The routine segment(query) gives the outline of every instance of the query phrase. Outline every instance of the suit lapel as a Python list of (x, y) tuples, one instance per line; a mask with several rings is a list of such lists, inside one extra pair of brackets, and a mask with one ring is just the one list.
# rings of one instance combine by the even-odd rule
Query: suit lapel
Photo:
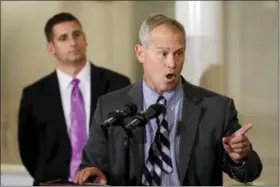
[(199, 120), (201, 116), (201, 112), (202, 108), (196, 104), (202, 99), (196, 96), (198, 95), (192, 93), (192, 89), (189, 84), (183, 80), (184, 88), (184, 93), (185, 95), (183, 99), (182, 116), (182, 120), (179, 124), (180, 143), (179, 152), (179, 177), (181, 184), (182, 185), (189, 163), (192, 151), (195, 141), (196, 133), (199, 122)]
[[(136, 184), (140, 185), (141, 184), (142, 170), (144, 162), (144, 157), (145, 131), (145, 127), (137, 127), (137, 128), (133, 130), (133, 136), (131, 140), (131, 144), (132, 162), (135, 167), (136, 181), (137, 179)], [(143, 100), (142, 85), (142, 81), (139, 81), (134, 85), (128, 93), (133, 103), (136, 104), (138, 111), (142, 111), (143, 109)]]
[(54, 120), (56, 125), (63, 128), (64, 133), (68, 136), (68, 134), (66, 122), (61, 98), (59, 85), (58, 80), (58, 78), (56, 72), (53, 72), (50, 77), (50, 81), (47, 90), (46, 98), (48, 109), (49, 111), (46, 112), (52, 115), (50, 117)]
[(91, 76), (90, 74), (91, 80), (90, 84), (91, 90), (91, 96), (90, 113), (90, 121), (89, 125), (91, 125), (91, 123), (94, 111), (96, 107), (98, 97), (104, 93), (105, 88), (106, 84), (105, 81), (107, 80), (102, 79), (101, 72), (102, 71), (91, 63), (90, 62), (91, 66)]

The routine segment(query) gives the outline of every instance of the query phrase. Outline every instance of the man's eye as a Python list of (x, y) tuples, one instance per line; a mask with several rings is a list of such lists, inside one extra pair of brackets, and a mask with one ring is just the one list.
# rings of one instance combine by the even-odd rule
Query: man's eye
[(66, 40), (66, 36), (62, 36), (60, 37), (59, 38), (60, 41), (65, 41)]
[(176, 51), (175, 56), (180, 56), (184, 53), (180, 52), (177, 52)]
[(77, 36), (79, 36), (83, 33), (79, 32), (74, 32), (73, 36), (74, 34), (75, 38)]

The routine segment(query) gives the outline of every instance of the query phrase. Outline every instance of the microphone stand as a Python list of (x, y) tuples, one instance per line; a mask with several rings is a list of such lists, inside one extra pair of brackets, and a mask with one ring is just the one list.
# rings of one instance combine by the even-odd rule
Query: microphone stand
[[(131, 128), (127, 128), (126, 129), (125, 124), (122, 119), (122, 121), (119, 121), (119, 123), (124, 123), (121, 126), (124, 130), (125, 134), (124, 135), (124, 141), (125, 155), (124, 157), (125, 161), (125, 182), (124, 186), (129, 186), (130, 182), (129, 183), (130, 175), (130, 139), (132, 136)], [(109, 127), (107, 126), (101, 126), (103, 131), (106, 132), (106, 129)], [(106, 133), (105, 133), (106, 135), (108, 134)]]
[[(132, 131), (133, 129), (139, 127), (137, 126), (142, 126), (142, 124), (146, 124), (147, 123), (147, 119), (145, 117), (142, 113), (137, 113), (135, 116), (136, 120), (137, 119), (139, 120), (134, 122), (136, 123), (133, 123), (127, 126), (127, 124), (125, 124), (123, 120), (118, 122), (123, 124), (120, 126), (123, 128), (125, 133), (124, 136), (124, 142), (125, 154), (124, 158), (125, 162), (125, 182), (124, 186), (130, 186), (130, 140), (132, 136)], [(108, 128), (105, 126), (103, 126), (103, 128)]]
[[(124, 139), (125, 157), (125, 186), (130, 186), (130, 153), (130, 140), (132, 136), (132, 130), (138, 127), (136, 126), (126, 126), (126, 125), (124, 122), (122, 126), (125, 132)], [(134, 116), (139, 120), (144, 121), (146, 124), (145, 117), (141, 114), (138, 113)]]
[(130, 184), (129, 185), (130, 177), (130, 138), (132, 137), (132, 133), (130, 129), (126, 128), (123, 126), (122, 126), (125, 132), (124, 139), (125, 156), (125, 182), (124, 186), (129, 186)]

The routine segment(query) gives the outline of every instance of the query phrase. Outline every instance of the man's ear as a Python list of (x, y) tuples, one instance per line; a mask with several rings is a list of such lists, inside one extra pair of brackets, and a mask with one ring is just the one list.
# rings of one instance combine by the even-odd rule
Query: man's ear
[(54, 44), (52, 42), (48, 42), (47, 45), (47, 50), (49, 54), (54, 55), (55, 55)]
[(139, 61), (139, 62), (144, 63), (145, 54), (144, 47), (142, 45), (138, 44), (136, 44), (135, 48), (135, 52), (136, 56)]

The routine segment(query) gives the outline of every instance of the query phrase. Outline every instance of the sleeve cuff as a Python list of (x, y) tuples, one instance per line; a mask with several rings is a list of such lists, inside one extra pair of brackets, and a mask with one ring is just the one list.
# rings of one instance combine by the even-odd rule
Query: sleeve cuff
[(243, 167), (246, 162), (248, 158), (248, 157), (243, 158), (237, 161), (233, 161), (227, 154), (228, 162), (228, 164), (233, 167), (238, 168)]

